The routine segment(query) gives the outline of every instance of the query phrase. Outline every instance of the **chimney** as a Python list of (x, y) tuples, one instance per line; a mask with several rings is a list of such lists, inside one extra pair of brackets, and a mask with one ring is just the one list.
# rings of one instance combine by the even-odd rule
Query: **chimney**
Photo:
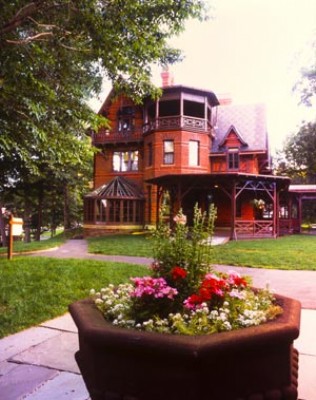
[(174, 84), (174, 78), (172, 72), (170, 71), (168, 66), (164, 66), (162, 71), (161, 73), (162, 83), (162, 87), (166, 87), (171, 86)]
[(225, 93), (217, 95), (217, 97), (221, 106), (227, 105), (231, 105), (233, 101), (231, 96), (232, 95), (228, 93)]

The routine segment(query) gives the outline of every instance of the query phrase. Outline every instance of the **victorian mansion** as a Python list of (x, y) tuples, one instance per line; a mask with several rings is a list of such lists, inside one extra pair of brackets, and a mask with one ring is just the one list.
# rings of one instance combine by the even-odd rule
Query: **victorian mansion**
[(109, 126), (91, 134), (92, 144), (99, 149), (94, 158), (94, 190), (84, 197), (84, 235), (98, 235), (118, 230), (141, 230), (156, 224), (160, 205), (166, 204), (171, 219), (181, 207), (190, 221), (195, 203), (204, 210), (208, 210), (209, 204), (214, 203), (217, 209), (216, 227), (226, 229), (232, 239), (253, 236), (265, 236), (276, 237), (283, 233), (299, 232), (301, 192), (289, 190), (290, 178), (273, 175), (271, 169), (266, 121), (265, 108), (262, 104), (242, 105), (233, 105), (230, 100), (218, 98), (212, 91), (171, 84), (169, 74), (166, 70), (162, 75), (163, 79), (162, 96), (156, 101), (146, 97), (140, 106), (127, 97), (110, 92), (99, 112), (108, 118)]

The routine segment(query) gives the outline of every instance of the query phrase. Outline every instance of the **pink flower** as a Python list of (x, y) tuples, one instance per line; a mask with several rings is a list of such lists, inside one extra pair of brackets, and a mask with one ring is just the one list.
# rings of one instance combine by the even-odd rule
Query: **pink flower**
[(145, 296), (151, 296), (155, 298), (166, 298), (173, 299), (178, 293), (177, 289), (171, 287), (167, 285), (167, 283), (164, 278), (153, 278), (148, 276), (141, 278), (131, 278), (135, 285), (135, 289), (131, 293), (131, 297), (141, 298)]
[(182, 225), (186, 225), (187, 221), (187, 219), (186, 215), (180, 213), (176, 215), (173, 219), (175, 223)]

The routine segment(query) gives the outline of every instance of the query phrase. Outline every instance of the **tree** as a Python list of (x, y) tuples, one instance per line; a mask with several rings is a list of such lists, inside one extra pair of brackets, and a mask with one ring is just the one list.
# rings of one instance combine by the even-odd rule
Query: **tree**
[[(311, 122), (303, 121), (299, 130), (288, 137), (283, 150), (278, 153), (277, 158), (277, 173), (282, 174), (286, 174), (291, 177), (294, 183), (316, 183), (316, 120), (312, 118)], [(316, 69), (315, 58), (316, 42), (315, 38), (309, 49), (309, 55), (312, 54), (313, 56), (301, 70), (301, 76), (293, 89), (300, 97), (300, 104), (306, 107), (313, 107), (316, 97)]]
[[(201, 0), (33, 0), (0, 0), (0, 168), (7, 180), (1, 182), (0, 195), (27, 173), (45, 179), (57, 171), (64, 171), (70, 160), (79, 163), (90, 155), (83, 137), (88, 125), (93, 128), (106, 123), (103, 117), (95, 114), (87, 105), (85, 100), (100, 91), (103, 76), (112, 80), (115, 91), (123, 91), (139, 102), (145, 93), (157, 96), (159, 92), (151, 83), (151, 65), (156, 63), (161, 65), (170, 64), (180, 59), (179, 51), (168, 46), (168, 39), (182, 30), (188, 18), (204, 18), (205, 8)], [(0, 208), (4, 200), (0, 196)], [(14, 168), (11, 159), (15, 161)]]
[(315, 62), (316, 44), (316, 39), (315, 36), (311, 43), (308, 47), (308, 54), (304, 54), (304, 66), (300, 70), (301, 77), (295, 85), (293, 90), (299, 95), (300, 99), (300, 103), (308, 106), (312, 106), (315, 101), (316, 97), (316, 66)]
[[(168, 46), (167, 39), (181, 30), (186, 19), (190, 17), (202, 17), (203, 3), (197, 0), (120, 0), (116, 1), (104, 0), (16, 0), (11, 2), (1, 1), (0, 28), (0, 150), (7, 155), (13, 149), (17, 151), (22, 159), (36, 169), (36, 164), (29, 156), (29, 146), (35, 147), (40, 151), (53, 147), (51, 141), (52, 137), (59, 136), (57, 141), (61, 144), (68, 134), (69, 128), (82, 132), (85, 122), (90, 124), (97, 123), (96, 117), (83, 100), (88, 96), (99, 91), (103, 74), (111, 79), (115, 88), (131, 94), (138, 100), (146, 93), (157, 93), (150, 81), (151, 74), (150, 63), (166, 64), (179, 60), (179, 52)], [(63, 146), (57, 150), (60, 157), (68, 157)]]
[(284, 159), (282, 163), (279, 162), (278, 173), (284, 173), (291, 177), (294, 183), (316, 183), (316, 123), (312, 122), (306, 122), (301, 127), (298, 132), (289, 136), (283, 150), (283, 155)]

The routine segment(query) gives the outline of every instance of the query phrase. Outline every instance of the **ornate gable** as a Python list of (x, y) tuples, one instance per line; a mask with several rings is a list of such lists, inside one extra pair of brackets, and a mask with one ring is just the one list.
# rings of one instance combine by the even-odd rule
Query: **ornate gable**
[(219, 142), (218, 147), (221, 148), (237, 148), (246, 147), (249, 145), (243, 139), (241, 135), (238, 131), (234, 126), (235, 125), (231, 125), (226, 134), (223, 138), (221, 142)]
[(215, 132), (215, 136), (212, 147), (212, 153), (225, 152), (225, 140), (231, 138), (230, 134), (233, 128), (235, 132), (235, 137), (239, 137), (240, 143), (245, 143), (247, 151), (259, 152), (268, 151), (268, 144), (266, 122), (265, 108), (263, 104), (253, 104), (249, 105), (226, 105), (218, 107), (217, 122), (214, 128)]

